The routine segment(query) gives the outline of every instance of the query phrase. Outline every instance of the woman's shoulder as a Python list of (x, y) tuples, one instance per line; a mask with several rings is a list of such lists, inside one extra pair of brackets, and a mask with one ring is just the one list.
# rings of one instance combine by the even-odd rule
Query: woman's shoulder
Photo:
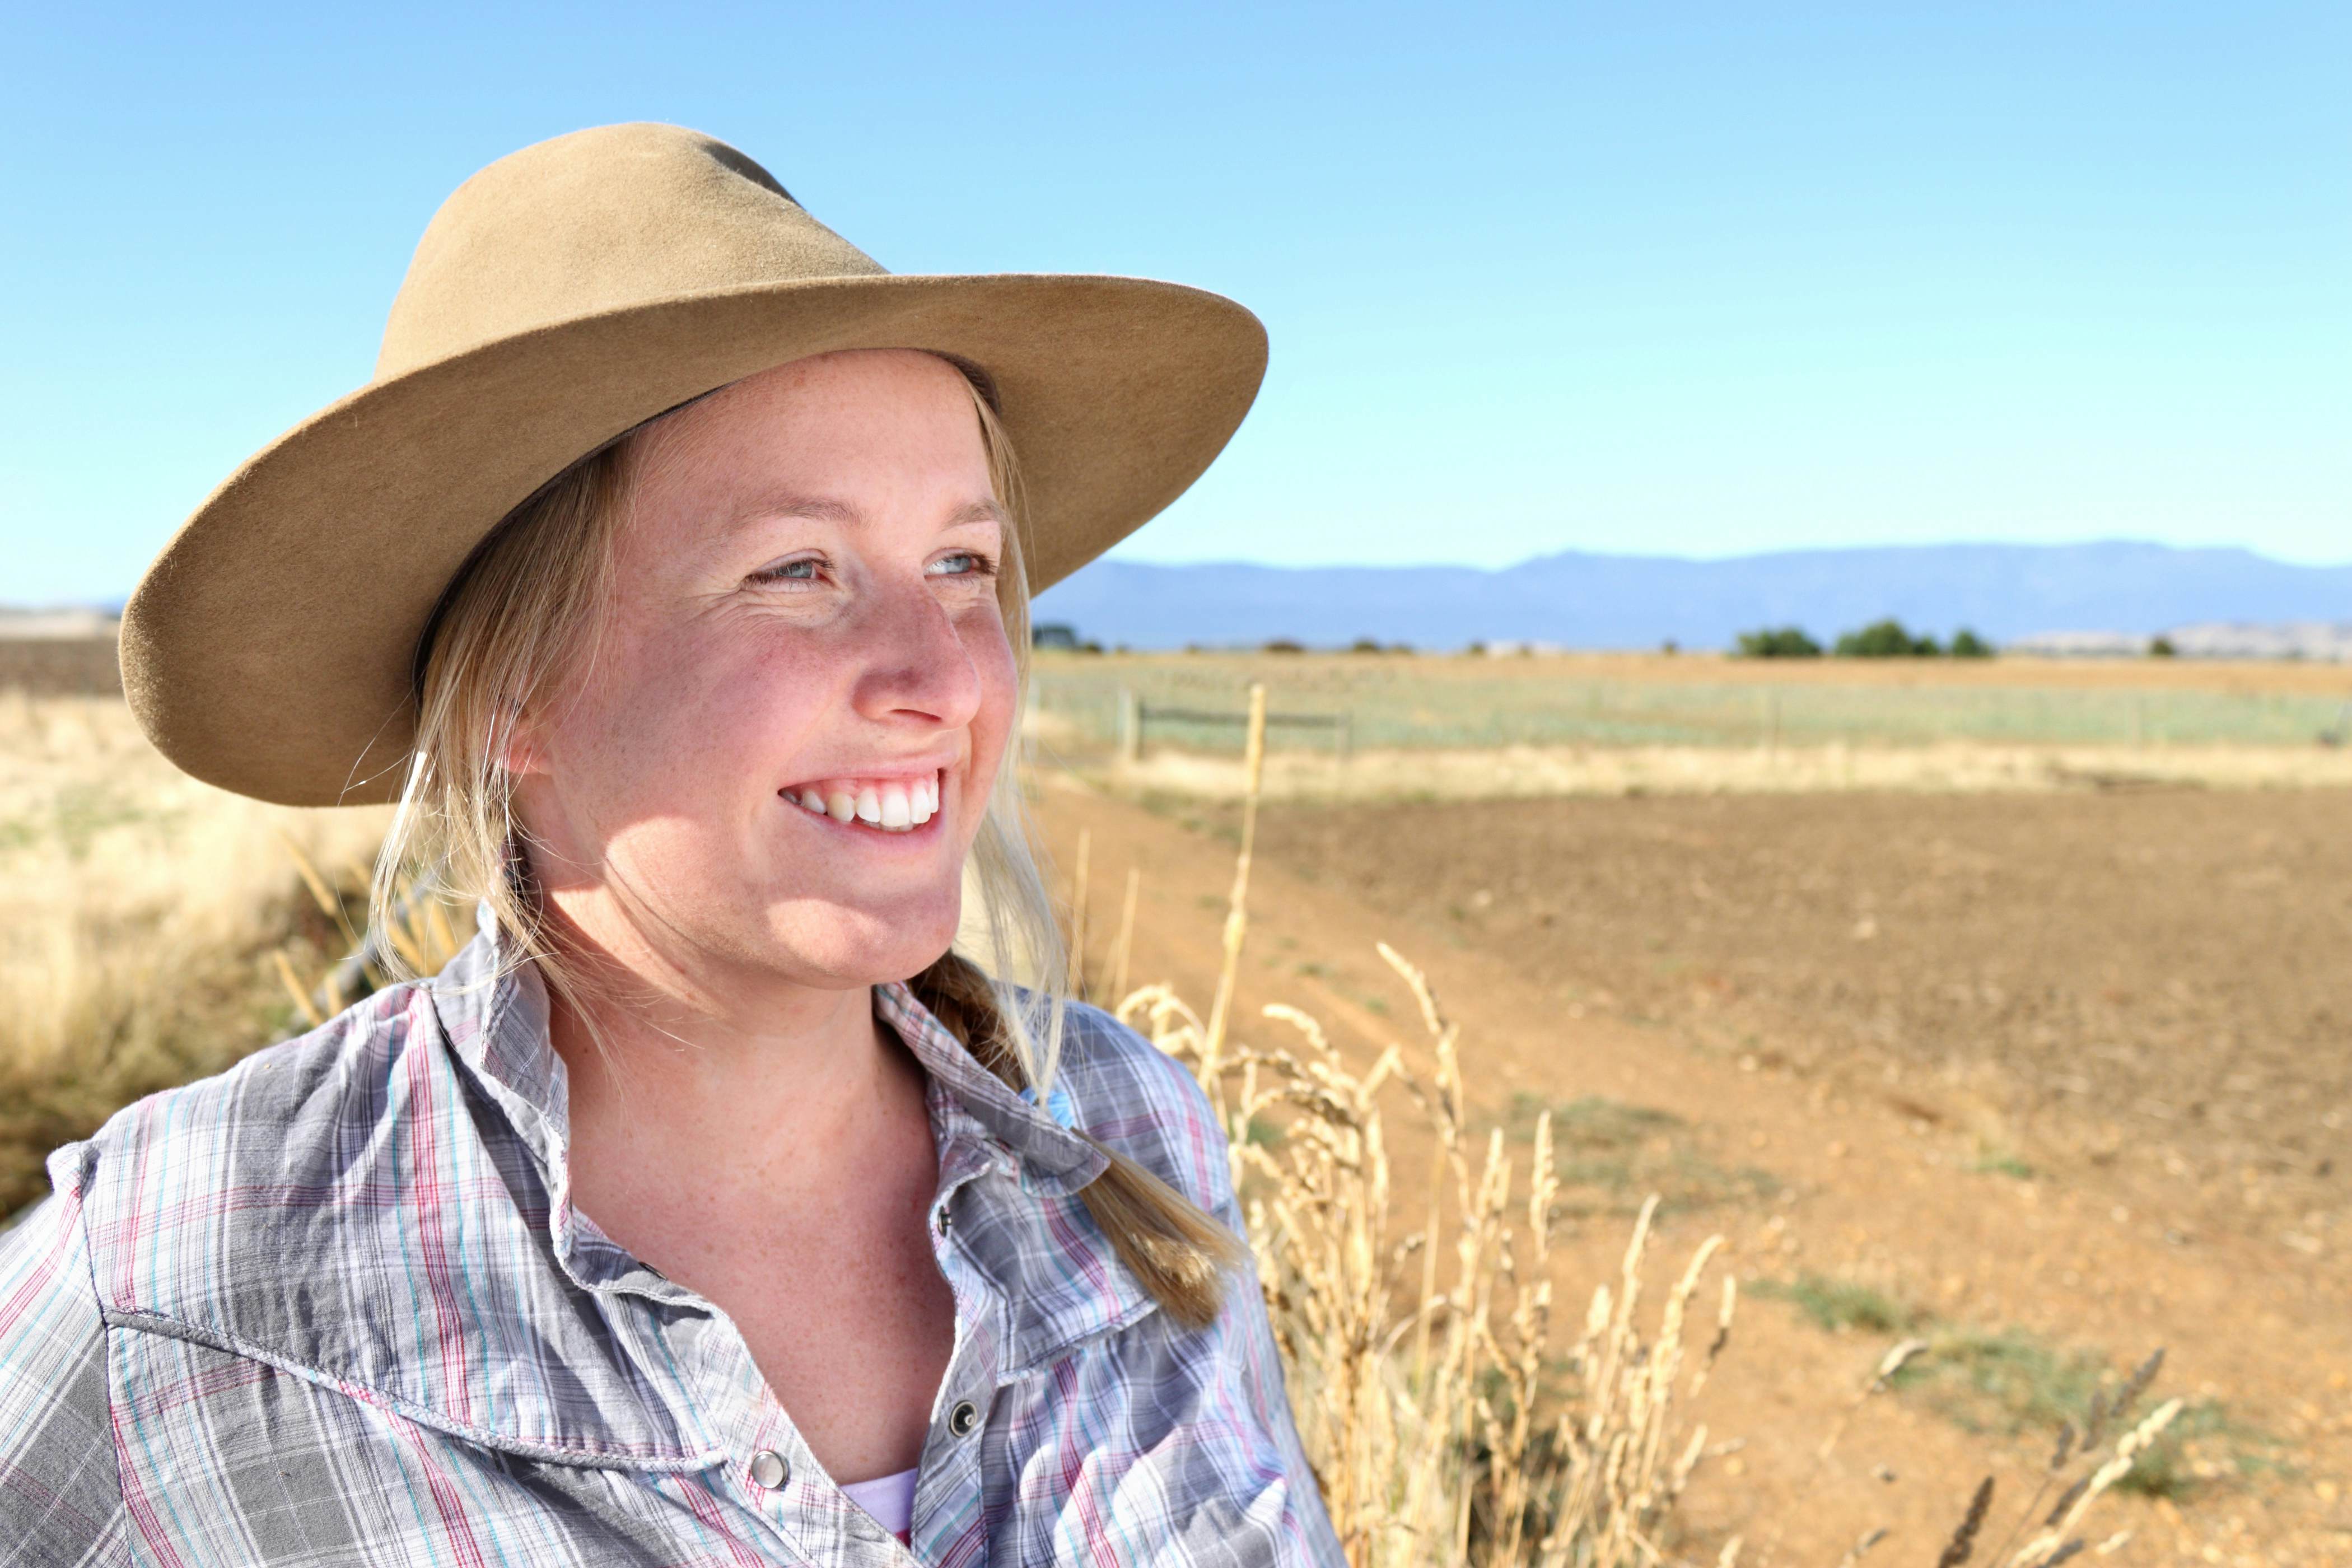
[(1138, 1162), (1213, 1213), (1230, 1200), (1231, 1185), (1226, 1139), (1205, 1093), (1189, 1068), (1104, 1009), (1073, 1001), (1066, 1007), (1055, 1093), (1067, 1095), (1066, 1110), (1080, 1131)]
[(221, 1072), (143, 1097), (115, 1112), (85, 1142), (98, 1157), (114, 1158), (193, 1140), (208, 1140), (239, 1128), (344, 1118), (381, 1107), (384, 1079), (431, 1028), (432, 1002), (425, 985), (410, 982), (373, 994), (307, 1032), (252, 1052)]
[[(421, 986), (403, 984), (373, 994), (302, 1036), (257, 1050), (221, 1073), (146, 1096), (119, 1110), (86, 1139), (62, 1146), (48, 1158), (53, 1207), (69, 1205), (89, 1254), (82, 1285), (142, 1277), (141, 1296), (163, 1287), (147, 1266), (167, 1258), (193, 1263), (193, 1253), (239, 1227), (232, 1220), (278, 1194), (311, 1190), (333, 1180), (336, 1166), (403, 1102), (396, 1079), (430, 1026), (431, 1003)], [(5, 1244), (16, 1249), (26, 1243), (11, 1234)]]

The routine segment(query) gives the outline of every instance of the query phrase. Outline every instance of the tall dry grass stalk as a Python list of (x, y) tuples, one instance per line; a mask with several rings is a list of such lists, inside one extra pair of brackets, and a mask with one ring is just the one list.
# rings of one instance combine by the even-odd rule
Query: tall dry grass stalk
[[(1295, 1036), (1295, 1046), (1230, 1044), (1221, 1061), (1235, 1176), (1288, 1373), (1300, 1428), (1350, 1562), (1360, 1566), (1449, 1563), (1642, 1564), (1663, 1563), (1675, 1546), (1675, 1509), (1706, 1451), (1706, 1426), (1685, 1427), (1676, 1403), (1696, 1395), (1727, 1340), (1736, 1293), (1726, 1277), (1714, 1333), (1693, 1358), (1685, 1342), (1690, 1305), (1721, 1238), (1701, 1244), (1646, 1334), (1640, 1302), (1655, 1198), (1644, 1205), (1617, 1279), (1597, 1288), (1573, 1341), (1555, 1343), (1549, 1272), (1556, 1179), (1549, 1114), (1540, 1119), (1523, 1194), (1499, 1129), (1472, 1156), (1460, 1065), (1424, 978), (1402, 959), (1383, 952), (1436, 1023), (1437, 1071), (1419, 1082), (1391, 1044), (1364, 1072), (1352, 1071), (1310, 1016), (1276, 1004), (1263, 1012)], [(1396, 1092), (1420, 1109), (1437, 1137), (1445, 1180), (1433, 1228), (1394, 1237), (1387, 1113)], [(1197, 1070), (1209, 1063), (1209, 1026), (1167, 986), (1148, 986), (1124, 1000), (1119, 1015)], [(1564, 1349), (1569, 1376), (1561, 1387), (1549, 1372)]]

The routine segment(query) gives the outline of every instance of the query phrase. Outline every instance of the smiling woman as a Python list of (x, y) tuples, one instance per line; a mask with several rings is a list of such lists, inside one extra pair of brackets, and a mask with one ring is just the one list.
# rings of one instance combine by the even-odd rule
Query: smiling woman
[[(566, 468), (496, 529), (449, 588), (425, 642), (415, 748), (401, 818), (380, 862), (380, 899), (405, 863), (443, 864), (519, 934), (565, 1010), (593, 1017), (581, 985), (623, 984), (631, 965), (583, 968), (572, 959), (604, 945), (623, 886), (678, 910), (668, 920), (702, 951), (803, 953), (830, 980), (878, 962), (913, 974), (953, 937), (957, 868), (977, 847), (999, 918), (1035, 951), (1052, 951), (1054, 928), (1003, 763), (1025, 640), (1026, 586), (998, 493), (1012, 494), (1012, 456), (994, 414), (963, 374), (935, 355), (866, 350), (801, 360), (753, 376), (653, 421)], [(520, 804), (537, 880), (529, 889), (506, 877)], [(564, 921), (570, 941), (548, 941), (548, 921)], [(584, 885), (555, 868), (588, 867)]]
[[(249, 462), (166, 547), (125, 616), (126, 686), (151, 736), (188, 771), (271, 799), (399, 798), (378, 881), (420, 863), (478, 899), (480, 935), (438, 976), (415, 978), (226, 1075), (138, 1104), (50, 1163), (56, 1194), (0, 1244), (0, 1518), (37, 1561), (331, 1562), (1338, 1563), (1339, 1551), (1297, 1440), (1215, 1121), (1189, 1075), (1113, 1020), (1056, 994), (1055, 923), (1008, 769), (1032, 592), (1140, 524), (1201, 471), (1238, 423), (1264, 364), (1255, 322), (1213, 295), (1131, 279), (892, 279), (821, 227), (740, 153), (674, 127), (629, 125), (528, 148), (476, 176), (436, 217), (395, 306), (376, 381)], [(971, 861), (998, 952), (952, 952)], [(996, 980), (1013, 945), (1048, 959), (1034, 991)]]

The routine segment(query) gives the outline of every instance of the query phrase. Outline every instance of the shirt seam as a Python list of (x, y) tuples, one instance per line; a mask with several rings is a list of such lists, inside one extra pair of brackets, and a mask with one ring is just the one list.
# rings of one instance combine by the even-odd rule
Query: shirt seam
[(639, 1451), (628, 1452), (590, 1444), (565, 1445), (488, 1429), (458, 1420), (414, 1400), (315, 1368), (254, 1344), (230, 1333), (155, 1312), (109, 1308), (100, 1303), (100, 1313), (106, 1329), (142, 1331), (201, 1345), (268, 1366), (311, 1384), (369, 1404), (428, 1428), (491, 1449), (559, 1464), (594, 1468), (618, 1468), (663, 1473), (688, 1473), (714, 1467), (726, 1458), (721, 1450), (693, 1451), (653, 1445), (635, 1446)]
[(85, 1143), (81, 1172), (75, 1184), (73, 1224), (79, 1236), (83, 1269), (88, 1280), (89, 1306), (100, 1319), (100, 1384), (104, 1391), (108, 1433), (107, 1449), (116, 1491), (114, 1526), (121, 1550), (113, 1558), (126, 1568), (135, 1568), (138, 1559), (128, 1542), (131, 1507), (123, 1479), (112, 1372), (111, 1329), (96, 1279), (96, 1255), (89, 1237), (86, 1195), (91, 1163), (89, 1145)]

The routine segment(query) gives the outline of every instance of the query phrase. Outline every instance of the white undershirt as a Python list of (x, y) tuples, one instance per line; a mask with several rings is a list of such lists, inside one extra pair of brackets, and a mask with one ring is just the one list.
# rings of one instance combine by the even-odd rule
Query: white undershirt
[(902, 1538), (910, 1532), (912, 1505), (919, 1471), (913, 1468), (898, 1473), (869, 1480), (842, 1485), (842, 1491), (888, 1532)]

